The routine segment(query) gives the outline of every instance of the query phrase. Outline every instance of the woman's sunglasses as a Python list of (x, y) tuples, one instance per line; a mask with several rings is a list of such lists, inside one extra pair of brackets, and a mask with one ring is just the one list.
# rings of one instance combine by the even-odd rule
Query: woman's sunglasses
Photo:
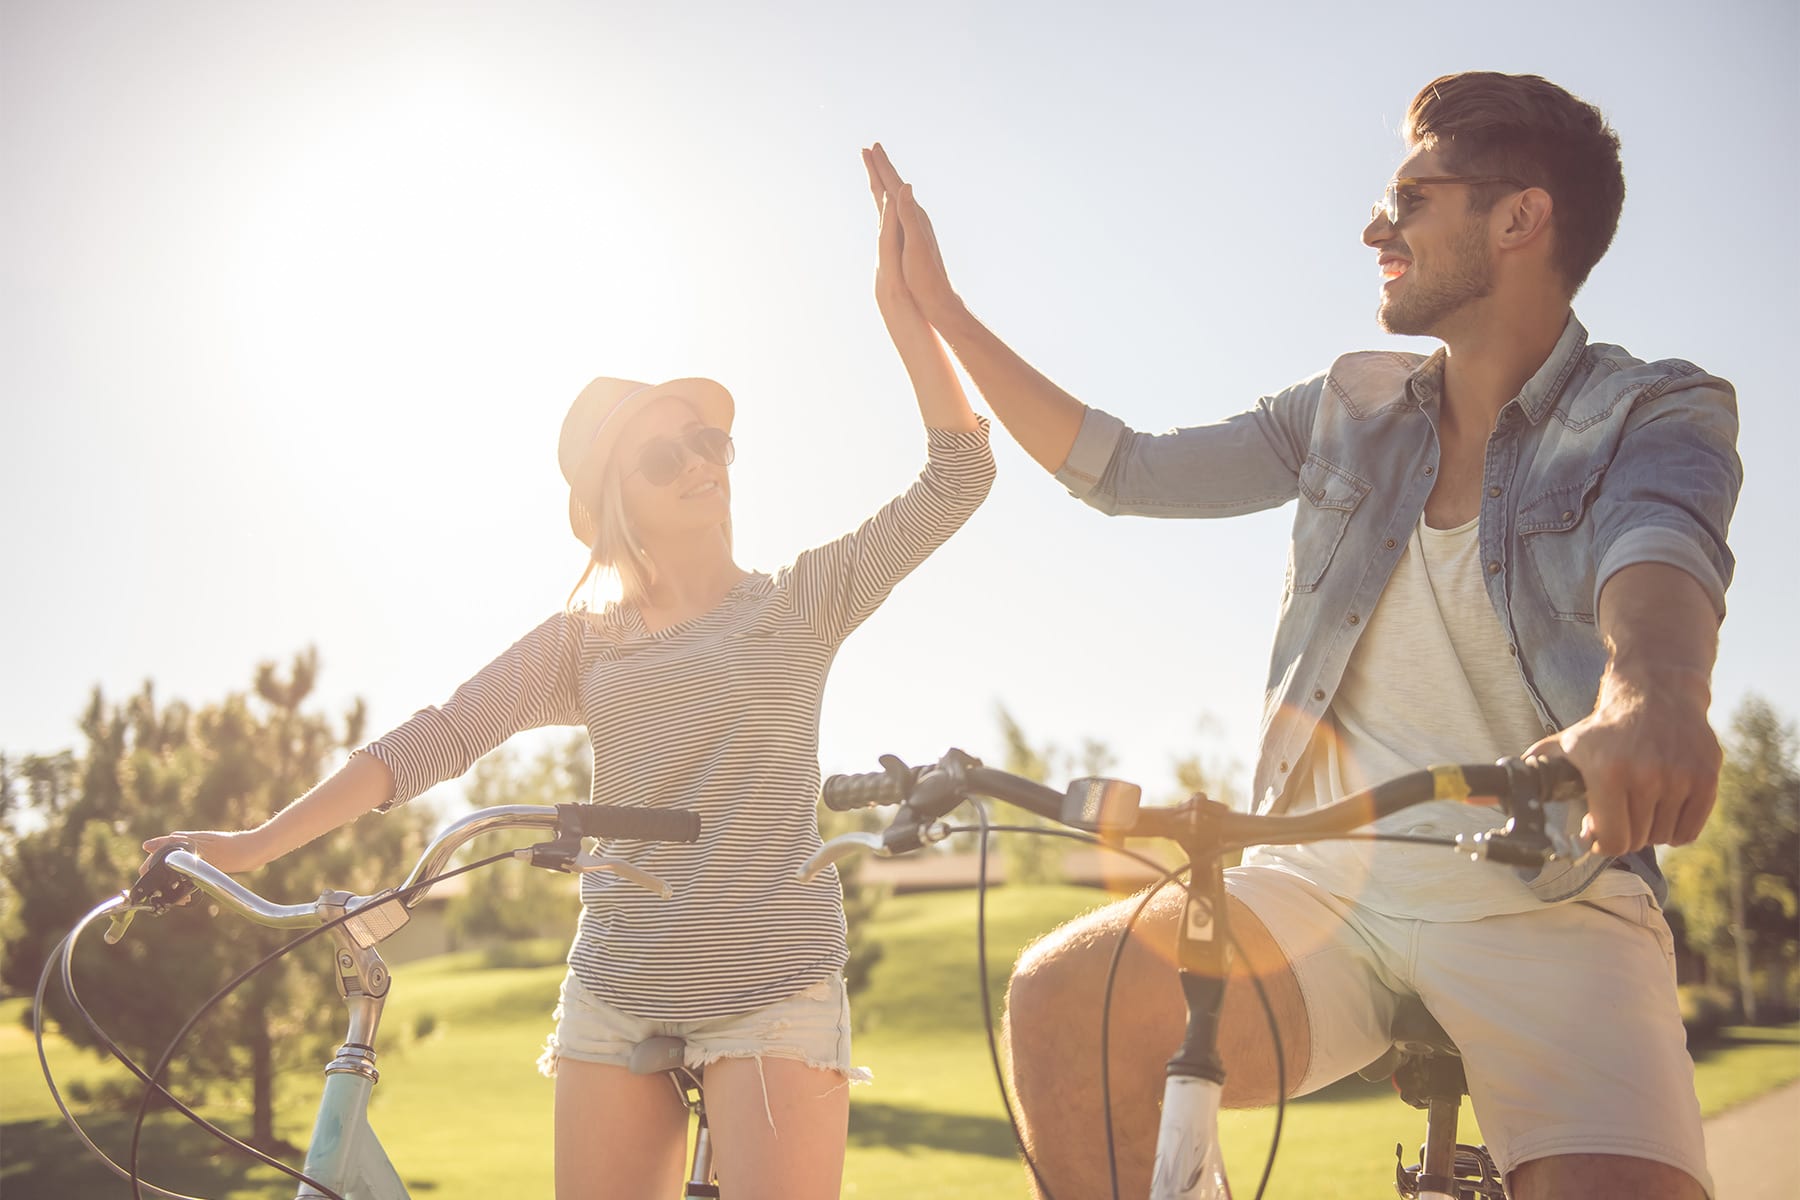
[(641, 449), (633, 473), (641, 474), (651, 486), (666, 486), (680, 476), (690, 454), (700, 460), (721, 466), (728, 466), (734, 461), (735, 451), (731, 437), (724, 429), (708, 426), (697, 426), (687, 430), (677, 438), (655, 437), (646, 442)]

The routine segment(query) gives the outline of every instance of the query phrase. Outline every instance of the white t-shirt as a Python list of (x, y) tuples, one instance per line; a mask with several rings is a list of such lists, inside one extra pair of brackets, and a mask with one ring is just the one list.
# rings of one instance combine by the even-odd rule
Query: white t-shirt
[[(1542, 726), (1484, 586), (1477, 519), (1446, 531), (1428, 527), (1421, 517), (1347, 665), (1341, 684), (1296, 770), (1294, 811), (1302, 811), (1433, 763), (1492, 761), (1521, 753), (1542, 737)], [(1445, 847), (1341, 840), (1302, 846), (1265, 847), (1248, 853), (1245, 862), (1277, 866), (1302, 875), (1332, 893), (1394, 917), (1468, 921), (1542, 906), (1518, 871), (1490, 864), (1472, 864)], [(1444, 801), (1415, 806), (1373, 825), (1378, 832), (1451, 837), (1499, 827), (1505, 816), (1495, 807)], [(1581, 898), (1648, 893), (1647, 884), (1628, 871), (1603, 871)]]

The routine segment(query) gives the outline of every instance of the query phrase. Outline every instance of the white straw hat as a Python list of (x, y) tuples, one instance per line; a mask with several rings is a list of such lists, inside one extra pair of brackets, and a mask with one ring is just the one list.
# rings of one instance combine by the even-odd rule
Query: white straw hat
[(587, 502), (597, 498), (599, 480), (621, 431), (634, 415), (659, 398), (674, 397), (691, 403), (705, 423), (729, 431), (734, 417), (734, 402), (729, 392), (721, 384), (706, 378), (682, 378), (655, 385), (604, 376), (590, 382), (576, 398), (563, 422), (558, 449), (560, 468), (570, 487), (569, 511), (571, 527), (584, 546), (592, 549), (599, 524)]

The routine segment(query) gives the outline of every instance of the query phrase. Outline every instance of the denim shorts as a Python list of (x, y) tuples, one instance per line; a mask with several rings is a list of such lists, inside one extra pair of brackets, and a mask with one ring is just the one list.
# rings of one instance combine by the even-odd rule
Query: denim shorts
[(851, 1065), (850, 1013), (843, 979), (834, 975), (766, 1008), (726, 1017), (683, 1021), (657, 1021), (631, 1016), (593, 995), (571, 971), (565, 975), (554, 1016), (555, 1026), (538, 1061), (539, 1072), (552, 1077), (561, 1058), (619, 1066), (627, 1066), (634, 1045), (656, 1036), (678, 1036), (686, 1042), (684, 1064), (695, 1069), (722, 1058), (780, 1058), (798, 1060), (816, 1069), (833, 1071), (852, 1084), (872, 1081), (869, 1070)]
[(1527, 912), (1466, 921), (1434, 922), (1391, 917), (1333, 895), (1283, 869), (1259, 865), (1233, 868), (1225, 873), (1229, 893), (1252, 910), (1287, 956), (1305, 1001), (1313, 1055), (1295, 1094), (1301, 1096), (1360, 1069), (1386, 1053), (1395, 1006), (1405, 994), (1419, 997), (1460, 1048), (1480, 1132), (1503, 1174), (1531, 1159), (1566, 1154), (1612, 1154), (1658, 1161), (1682, 1169), (1712, 1194), (1689, 1053), (1676, 999), (1673, 938), (1656, 900), (1644, 893), (1549, 904)]

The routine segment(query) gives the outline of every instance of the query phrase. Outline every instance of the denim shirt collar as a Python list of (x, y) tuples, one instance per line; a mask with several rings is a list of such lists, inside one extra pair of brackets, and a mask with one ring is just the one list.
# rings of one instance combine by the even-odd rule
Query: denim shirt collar
[[(1580, 362), (1588, 341), (1588, 332), (1571, 309), (1558, 341), (1543, 363), (1524, 385), (1514, 400), (1532, 425), (1536, 425), (1553, 410)], [(1408, 377), (1407, 386), (1409, 397), (1422, 408), (1435, 408), (1441, 399), (1443, 374), (1447, 353), (1442, 346), (1421, 362)]]

